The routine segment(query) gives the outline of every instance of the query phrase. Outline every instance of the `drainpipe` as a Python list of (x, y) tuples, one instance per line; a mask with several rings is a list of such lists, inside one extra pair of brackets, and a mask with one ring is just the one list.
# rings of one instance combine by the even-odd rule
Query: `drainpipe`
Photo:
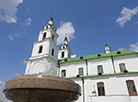
[(116, 73), (115, 68), (113, 56), (111, 56), (112, 63), (113, 67), (114, 73)]
[(86, 75), (88, 75), (88, 64), (87, 60), (85, 60), (86, 64)]
[(58, 77), (60, 77), (60, 64), (58, 64), (58, 69), (59, 67), (58, 73)]
[(84, 85), (84, 78), (82, 76), (82, 82), (83, 94), (83, 102), (85, 102), (85, 96)]

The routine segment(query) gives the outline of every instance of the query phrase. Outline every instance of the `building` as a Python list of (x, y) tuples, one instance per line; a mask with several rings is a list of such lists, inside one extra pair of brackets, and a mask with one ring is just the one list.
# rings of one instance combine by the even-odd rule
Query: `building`
[(53, 17), (52, 15), (47, 25), (44, 26), (42, 30), (40, 30), (38, 41), (35, 41), (31, 57), (27, 60), (27, 66), (25, 74), (44, 74), (57, 75), (61, 77), (63, 77), (74, 80), (77, 83), (81, 86), (82, 90), (82, 96), (75, 102), (137, 102), (138, 98), (137, 94), (138, 88), (138, 53), (132, 51), (126, 50), (114, 51), (110, 51), (110, 49), (108, 45), (106, 43), (105, 47), (105, 51), (102, 53), (85, 56), (75, 57), (76, 58), (71, 58), (72, 53), (68, 44), (67, 36), (65, 36), (62, 47), (58, 47), (56, 43), (58, 37), (55, 26), (53, 24)]

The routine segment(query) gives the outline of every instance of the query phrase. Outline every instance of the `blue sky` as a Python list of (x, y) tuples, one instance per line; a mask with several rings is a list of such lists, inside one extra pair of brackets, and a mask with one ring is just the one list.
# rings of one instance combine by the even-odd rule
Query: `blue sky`
[(138, 51), (138, 9), (138, 0), (0, 0), (0, 43), (1, 47), (0, 54), (0, 63), (1, 67), (0, 74), (0, 88), (4, 82), (24, 73), (26, 66), (25, 62), (31, 55), (33, 45), (33, 41), (37, 40), (39, 32), (48, 21), (52, 12), (54, 16), (54, 24), (56, 27), (60, 37), (59, 38), (58, 43), (59, 45), (62, 41), (66, 32), (70, 40), (69, 43), (72, 52), (78, 56), (89, 55), (91, 54), (102, 53), (104, 52), (104, 46), (106, 41), (110, 47), (111, 51), (122, 49), (126, 49), (136, 51)]

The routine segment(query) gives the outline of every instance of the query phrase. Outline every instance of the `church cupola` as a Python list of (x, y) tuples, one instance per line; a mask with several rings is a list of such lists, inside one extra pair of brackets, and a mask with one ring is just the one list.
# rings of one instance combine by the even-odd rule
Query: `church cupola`
[(51, 18), (49, 19), (48, 24), (47, 24), (42, 28), (45, 29), (53, 29), (56, 33), (56, 27), (52, 24), (54, 24), (53, 18), (53, 14), (51, 14)]
[(70, 50), (70, 46), (68, 45), (67, 34), (65, 34), (65, 38), (64, 39), (63, 44), (60, 48), (58, 54), (58, 59), (70, 58), (72, 54), (72, 52)]
[(68, 45), (67, 34), (65, 34), (65, 38), (63, 42), (63, 44), (67, 45), (67, 43)]
[(48, 24), (53, 25), (54, 21), (53, 23), (53, 14), (51, 14), (51, 17), (49, 21), (48, 20)]
[(105, 53), (110, 53), (111, 52), (110, 48), (107, 44), (106, 42), (104, 49), (105, 48), (104, 54)]

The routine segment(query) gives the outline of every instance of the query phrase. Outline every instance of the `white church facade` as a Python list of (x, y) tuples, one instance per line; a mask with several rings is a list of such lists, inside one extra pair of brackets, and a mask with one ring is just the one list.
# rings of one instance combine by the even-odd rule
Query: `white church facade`
[(81, 86), (81, 90), (82, 94), (78, 100), (75, 102), (137, 102), (138, 100), (138, 53), (132, 51), (126, 50), (114, 51), (110, 51), (109, 47), (106, 43), (105, 48), (105, 52), (102, 53), (85, 56), (75, 57), (76, 58), (71, 58), (72, 53), (68, 44), (68, 40), (66, 35), (63, 44), (60, 48), (56, 43), (58, 38), (58, 35), (55, 27), (53, 24), (53, 17), (52, 15), (47, 25), (44, 26), (42, 30), (40, 30), (39, 34), (38, 41), (34, 41), (34, 44), (32, 53), (31, 57), (27, 60), (27, 65), (25, 74), (36, 74), (55, 75), (73, 80)]

